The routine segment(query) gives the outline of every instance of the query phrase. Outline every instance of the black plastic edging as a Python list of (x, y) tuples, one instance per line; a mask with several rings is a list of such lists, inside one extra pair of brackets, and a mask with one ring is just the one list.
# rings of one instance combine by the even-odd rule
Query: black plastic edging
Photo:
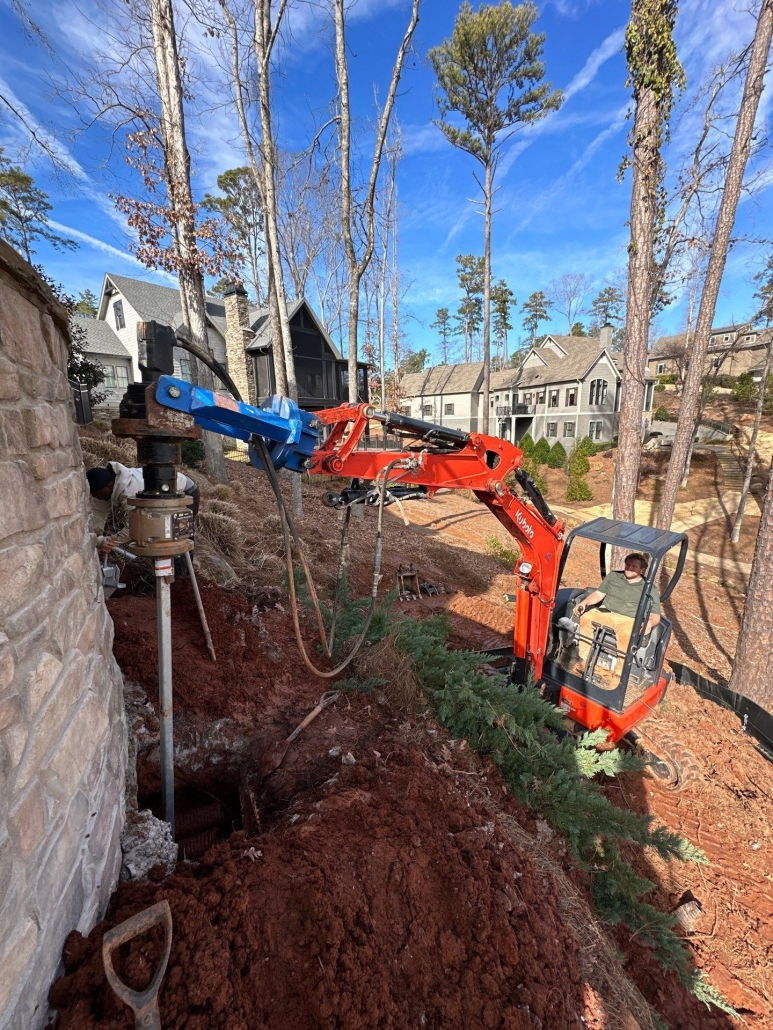
[(702, 696), (736, 713), (742, 721), (742, 729), (754, 737), (767, 753), (766, 757), (773, 759), (773, 716), (750, 699), (704, 677), (687, 666), (669, 659), (669, 664), (674, 671), (678, 684), (692, 687)]

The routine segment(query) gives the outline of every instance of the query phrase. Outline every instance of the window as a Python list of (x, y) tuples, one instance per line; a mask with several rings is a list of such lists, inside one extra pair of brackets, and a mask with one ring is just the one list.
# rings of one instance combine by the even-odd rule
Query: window
[(192, 371), (191, 360), (187, 359), (183, 359), (179, 361), (180, 373), (180, 377), (187, 382), (192, 382)]
[(434, 405), (430, 404), (423, 405), (421, 410), (423, 415), (433, 415), (433, 406)]
[(113, 303), (113, 308), (115, 320), (116, 330), (120, 330), (125, 328), (125, 320), (123, 310), (122, 301), (119, 300)]
[(563, 436), (573, 438), (575, 435), (575, 422), (565, 422), (563, 429)]
[(589, 424), (588, 434), (591, 440), (598, 441), (602, 438), (603, 422), (599, 421), (591, 421)]
[(128, 370), (122, 366), (116, 366), (115, 370), (117, 386), (124, 389), (128, 386)]
[(537, 394), (537, 403), (540, 404), (544, 404), (545, 402), (545, 392), (543, 391)]
[(105, 388), (115, 388), (116, 384), (115, 371), (114, 366), (110, 365), (102, 365), (105, 374), (104, 383)]
[(553, 408), (559, 406), (559, 390), (551, 390), (549, 393), (549, 407)]
[(408, 416), (410, 416), (411, 412), (411, 408), (410, 405), (404, 405), (401, 409), (402, 414)]
[(648, 412), (652, 410), (652, 405), (654, 386), (653, 382), (649, 382), (646, 386), (645, 397), (645, 403), (644, 410)]
[(532, 393), (526, 393), (523, 397), (523, 403), (527, 405), (533, 404), (532, 403)]
[(557, 437), (557, 422), (547, 422), (547, 437)]
[(755, 338), (753, 334), (752, 334), (744, 336), (744, 340), (745, 342), (749, 342)]
[(577, 392), (576, 388), (570, 388), (566, 390), (566, 407), (576, 406), (576, 400)]
[(657, 364), (657, 374), (660, 375), (665, 373), (665, 369), (666, 369), (665, 363), (661, 362)]
[(720, 358), (714, 358), (712, 361), (712, 367), (715, 369), (721, 368), (720, 367), (722, 363), (722, 359)]
[(454, 403), (446, 403), (444, 407), (444, 414), (447, 416), (454, 416)]
[(493, 410), (494, 404), (494, 400), (495, 399), (491, 398), (490, 402), (490, 406)]
[(725, 334), (723, 337), (723, 341), (726, 342), (730, 340), (730, 338), (729, 334)]
[(590, 405), (599, 405), (605, 402), (608, 386), (607, 381), (603, 379), (594, 379), (590, 385), (590, 397), (589, 401)]
[[(510, 397), (509, 393), (506, 393), (504, 399), (506, 404), (507, 403), (508, 403), (510, 399)], [(515, 402), (515, 398), (514, 396), (514, 400)]]
[(499, 402), (500, 398), (500, 395), (498, 394), (496, 394), (495, 397), (496, 402)]

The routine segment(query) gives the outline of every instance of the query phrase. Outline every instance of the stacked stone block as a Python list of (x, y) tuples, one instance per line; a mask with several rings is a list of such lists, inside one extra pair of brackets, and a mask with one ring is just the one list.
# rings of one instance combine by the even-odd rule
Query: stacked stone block
[(34, 1030), (47, 1022), (47, 991), (58, 970), (63, 942), (73, 928), (87, 933), (104, 910), (119, 873), (126, 746), (121, 677), (112, 654), (112, 624), (105, 608), (93, 536), (89, 532), (86, 484), (66, 373), (68, 328), (66, 312), (30, 266), (0, 240), (0, 1029)]

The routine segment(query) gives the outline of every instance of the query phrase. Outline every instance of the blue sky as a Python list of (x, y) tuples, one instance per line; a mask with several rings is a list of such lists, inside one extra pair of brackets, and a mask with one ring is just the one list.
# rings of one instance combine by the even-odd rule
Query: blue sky
[[(600, 289), (625, 267), (630, 178), (619, 184), (615, 176), (626, 147), (628, 98), (622, 42), (629, 5), (621, 0), (551, 0), (540, 5), (539, 31), (546, 32), (545, 58), (548, 79), (567, 93), (563, 108), (532, 130), (517, 134), (505, 148), (498, 184), (493, 239), (493, 274), (506, 280), (521, 302), (535, 289), (547, 290), (550, 280), (570, 271), (591, 274)], [(35, 258), (73, 294), (88, 287), (98, 293), (105, 270), (168, 282), (164, 276), (144, 270), (128, 252), (130, 235), (108, 196), (127, 180), (121, 152), (110, 152), (103, 129), (76, 135), (77, 113), (54, 94), (65, 69), (77, 69), (100, 36), (102, 16), (95, 0), (30, 0), (29, 11), (48, 30), (57, 58), (25, 35), (9, 0), (0, 0), (0, 91), (23, 107), (29, 120), (55, 139), (70, 173), (54, 172), (47, 160), (31, 154), (26, 165), (52, 199), (55, 224), (81, 244), (75, 253), (58, 253), (42, 242)], [(423, 0), (414, 56), (409, 60), (397, 106), (406, 152), (399, 171), (401, 265), (407, 289), (403, 303), (409, 345), (435, 349), (435, 333), (429, 328), (438, 307), (458, 305), (454, 257), (459, 253), (482, 253), (482, 219), (468, 199), (477, 196), (473, 159), (453, 149), (434, 125), (433, 77), (425, 59), (427, 50), (450, 34), (457, 9), (456, 0)], [(319, 120), (335, 91), (329, 27), (314, 9), (297, 3), (291, 43), (284, 48), (275, 82), (282, 142), (301, 147), (315, 118)], [(357, 0), (350, 18), (350, 71), (355, 112), (364, 119), (372, 115), (374, 85), (385, 91), (393, 57), (408, 20), (409, 0)], [(729, 51), (748, 44), (754, 28), (745, 0), (682, 0), (676, 37), (691, 88)], [(242, 162), (235, 119), (228, 105), (199, 114), (216, 97), (224, 76), (217, 56), (202, 60), (197, 109), (187, 115), (197, 193), (214, 190), (217, 174)], [(764, 261), (760, 248), (743, 244), (731, 253), (716, 315), (719, 322), (743, 319), (750, 312), (753, 273)], [(773, 190), (764, 189), (741, 205), (737, 228), (751, 235), (773, 223)], [(690, 142), (695, 114), (677, 112), (669, 156), (673, 166)], [(24, 134), (0, 114), (0, 141), (11, 153), (25, 142)], [(677, 301), (657, 321), (660, 331), (678, 331), (684, 318), (684, 302)], [(761, 108), (760, 121), (769, 121), (770, 87)], [(550, 324), (555, 331), (567, 331), (560, 316)]]

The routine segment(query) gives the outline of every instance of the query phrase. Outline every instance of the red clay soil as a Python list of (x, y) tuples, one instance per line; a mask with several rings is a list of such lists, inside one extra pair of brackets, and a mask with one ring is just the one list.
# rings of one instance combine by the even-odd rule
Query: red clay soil
[[(232, 714), (240, 705), (262, 705), (290, 668), (299, 666), (300, 658), (290, 618), (282, 607), (260, 612), (238, 593), (224, 591), (212, 583), (201, 581), (199, 585), (217, 659), (213, 664), (207, 650), (190, 580), (181, 578), (172, 585), (172, 650), (175, 707), (191, 714), (215, 718)], [(155, 597), (127, 595), (108, 600), (108, 608), (115, 624), (114, 654), (125, 676), (143, 686), (154, 705), (158, 699), (158, 665)]]
[[(236, 837), (214, 848), (198, 871), (183, 866), (161, 885), (123, 884), (117, 893), (108, 920), (68, 953), (68, 978), (55, 987), (57, 1001), (65, 1004), (60, 1027), (131, 1027), (102, 983), (97, 943), (107, 927), (164, 896), (171, 901), (177, 935), (162, 997), (162, 1025), (197, 1030), (214, 1027), (536, 1026), (519, 1004), (529, 1004), (545, 1027), (570, 1027), (579, 1012), (594, 1026), (572, 977), (573, 948), (557, 928), (555, 945), (543, 931), (557, 919), (546, 887), (494, 827), (478, 853), (459, 847), (457, 819), (485, 826), (486, 816), (427, 769), (421, 753), (389, 740), (387, 712), (369, 698), (346, 698), (312, 724), (271, 781), (270, 809), (297, 804), (260, 838), (246, 842)], [(607, 788), (616, 803), (651, 815), (707, 851), (711, 866), (635, 859), (640, 872), (657, 884), (648, 900), (669, 911), (689, 888), (704, 908), (704, 917), (688, 938), (696, 962), (756, 1029), (773, 1030), (773, 873), (773, 769), (733, 716), (688, 690), (672, 688), (661, 716), (670, 734), (688, 743), (702, 769), (702, 780), (679, 795), (668, 794), (656, 781), (630, 773)], [(240, 596), (201, 584), (218, 654), (217, 666), (207, 656), (189, 584), (173, 587), (175, 709), (203, 719), (234, 716), (264, 742), (294, 728), (326, 686), (302, 670), (288, 613), (277, 609), (259, 612)], [(450, 492), (409, 510), (414, 525), (407, 528), (388, 510), (384, 550), (385, 589), (398, 563), (413, 559), (430, 580), (459, 588), (457, 595), (429, 598), (428, 607), (450, 607), (454, 647), (493, 647), (511, 640), (512, 608), (501, 601), (514, 579), (484, 551), (490, 535), (510, 543), (506, 533), (484, 508)], [(729, 672), (744, 597), (737, 589), (685, 576), (668, 610), (675, 623), (671, 655), (719, 681)], [(615, 933), (630, 975), (673, 1030), (726, 1030), (737, 1023), (695, 1001), (654, 963), (650, 953), (624, 928)], [(156, 698), (155, 601), (124, 596), (109, 603), (116, 625), (116, 655), (125, 672)], [(507, 865), (524, 873), (516, 884), (534, 913), (518, 915), (518, 905), (497, 923), (495, 897), (513, 877)], [(332, 539), (338, 534), (334, 514), (317, 510), (311, 490), (305, 532)], [(352, 750), (359, 762), (350, 770), (326, 755), (332, 745)], [(371, 511), (353, 528), (353, 544), (372, 538)], [(410, 618), (428, 615), (427, 604), (398, 606)], [(500, 947), (508, 932), (517, 939), (518, 956)], [(264, 855), (254, 863), (242, 855), (252, 845)], [(490, 773), (488, 788), (499, 797), (502, 784)], [(496, 1000), (494, 1010), (479, 1007), (483, 994)], [(318, 786), (341, 771), (335, 790)], [(538, 977), (534, 956), (544, 963), (545, 978)], [(373, 998), (381, 1023), (369, 1015)], [(259, 970), (253, 956), (269, 958)], [(558, 988), (544, 1001), (546, 984)]]
[[(527, 1030), (581, 1030), (584, 1007), (574, 941), (557, 914), (553, 883), (513, 846), (482, 807), (463, 807), (452, 783), (420, 754), (386, 733), (379, 744), (322, 791), (301, 798), (271, 831), (251, 841), (239, 833), (209, 851), (200, 867), (183, 867), (162, 883), (123, 883), (112, 900), (109, 916), (85, 940), (72, 933), (65, 949), (66, 974), (52, 987), (51, 1002), (59, 1011), (58, 1030), (131, 1030), (133, 1018), (104, 983), (99, 945), (105, 930), (154, 902), (167, 898), (173, 914), (174, 935), (168, 971), (161, 989), (161, 1023), (165, 1028), (245, 1030), (276, 1028), (363, 1030), (410, 1027)], [(158, 946), (135, 940), (121, 972), (139, 990), (150, 981)]]

